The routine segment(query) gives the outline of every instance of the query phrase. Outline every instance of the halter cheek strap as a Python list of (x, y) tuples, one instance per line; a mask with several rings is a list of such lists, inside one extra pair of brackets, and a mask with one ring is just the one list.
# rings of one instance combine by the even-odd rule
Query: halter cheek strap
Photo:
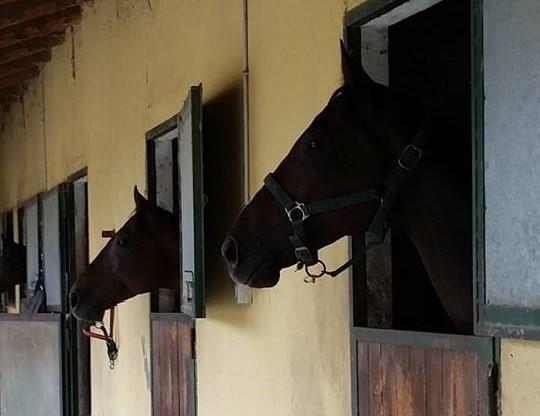
[[(304, 268), (308, 277), (307, 282), (314, 282), (317, 278), (327, 275), (334, 277), (362, 259), (366, 251), (372, 246), (383, 242), (387, 228), (387, 220), (404, 183), (410, 174), (421, 160), (423, 153), (422, 148), (426, 140), (425, 128), (428, 120), (426, 118), (412, 141), (403, 148), (396, 165), (390, 173), (384, 183), (385, 192), (381, 195), (377, 187), (333, 198), (312, 202), (303, 202), (295, 201), (276, 180), (272, 174), (268, 174), (264, 180), (264, 185), (284, 209), (292, 228), (292, 233), (289, 237), (298, 263), (297, 268)], [(307, 237), (304, 224), (311, 216), (333, 211), (375, 200), (380, 201), (379, 207), (365, 234), (365, 246), (352, 258), (334, 271), (327, 271), (326, 266), (307, 245)], [(318, 272), (312, 272), (309, 268), (318, 264), (322, 269)]]
[(264, 180), (264, 184), (284, 209), (291, 225), (293, 233), (288, 237), (293, 246), (296, 258), (300, 264), (311, 266), (318, 262), (317, 255), (312, 253), (305, 243), (307, 239), (304, 224), (305, 221), (312, 216), (348, 207), (362, 203), (380, 199), (379, 192), (375, 188), (338, 197), (310, 203), (303, 203), (293, 200), (279, 184), (270, 173)]

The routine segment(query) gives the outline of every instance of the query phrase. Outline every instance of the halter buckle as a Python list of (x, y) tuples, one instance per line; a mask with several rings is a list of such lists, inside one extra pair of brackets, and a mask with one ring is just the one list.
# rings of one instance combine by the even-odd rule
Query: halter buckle
[(398, 159), (398, 164), (401, 168), (407, 172), (414, 170), (421, 158), (423, 153), (421, 149), (413, 144), (407, 144)]
[(310, 265), (310, 266), (316, 263), (316, 261), (313, 257), (311, 252), (307, 247), (303, 246), (301, 247), (296, 247), (294, 251), (295, 251), (295, 255), (297, 260), (304, 265)]
[(299, 221), (304, 222), (308, 217), (309, 219), (310, 215), (304, 203), (296, 202), (295, 201), (295, 205), (291, 208), (289, 209), (285, 209), (285, 210), (290, 221), (292, 223)]

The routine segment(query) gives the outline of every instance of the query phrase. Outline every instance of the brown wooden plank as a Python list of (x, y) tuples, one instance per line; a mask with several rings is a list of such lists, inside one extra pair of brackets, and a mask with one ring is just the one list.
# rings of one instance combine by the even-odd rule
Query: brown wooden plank
[(12, 74), (26, 70), (34, 67), (45, 62), (49, 61), (51, 56), (50, 50), (43, 50), (34, 54), (16, 59), (7, 63), (0, 63), (0, 79)]
[(59, 45), (64, 42), (65, 36), (63, 30), (59, 33), (55, 33), (26, 40), (16, 44), (0, 49), (0, 63), (4, 63), (29, 56), (39, 52), (47, 51), (50, 48)]
[(153, 387), (158, 389), (159, 403), (158, 414), (154, 416), (178, 416), (178, 363), (176, 351), (177, 347), (177, 330), (175, 321), (164, 321), (158, 322), (161, 328), (159, 341), (161, 345), (159, 357), (160, 377), (158, 381), (158, 385)]
[(33, 38), (42, 36), (53, 33), (60, 33), (64, 31), (67, 26), (79, 20), (81, 16), (81, 7), (76, 5), (52, 14), (35, 19), (13, 26), (0, 29), (0, 48), (4, 48), (24, 41)]
[(39, 74), (39, 67), (35, 66), (25, 70), (14, 73), (1, 78), (0, 79), (0, 89), (12, 86), (17, 85), (22, 82), (25, 82), (37, 77)]
[(443, 375), (445, 383), (443, 388), (444, 410), (443, 415), (451, 416), (460, 415), (477, 415), (476, 378), (477, 380), (475, 353), (468, 351), (457, 351), (445, 350), (443, 353)]
[(178, 366), (180, 378), (179, 392), (178, 393), (180, 403), (178, 416), (193, 416), (195, 403), (193, 402), (195, 386), (191, 385), (194, 379), (191, 373), (192, 369), (191, 364), (194, 357), (192, 334), (192, 325), (191, 321), (183, 321), (177, 323), (178, 327)]
[(160, 404), (159, 385), (159, 381), (161, 378), (160, 356), (161, 352), (161, 326), (159, 321), (155, 320), (151, 322), (152, 326), (152, 373), (152, 411), (154, 416), (157, 416), (159, 413)]
[(444, 382), (443, 377), (443, 357), (441, 349), (431, 349), (426, 351), (425, 356), (426, 389), (426, 416), (441, 416), (443, 413), (444, 400), (442, 395)]
[(426, 416), (426, 379), (425, 356), (428, 350), (421, 348), (409, 348), (409, 372), (411, 391), (411, 397), (412, 409), (410, 414), (413, 416)]
[(490, 370), (487, 363), (482, 361), (481, 359), (477, 358), (477, 390), (478, 398), (477, 402), (478, 406), (478, 416), (488, 415), (488, 404), (490, 400), (489, 394), (490, 382)]
[(23, 22), (52, 14), (82, 2), (79, 0), (18, 0), (3, 4), (0, 4), (0, 28), (19, 24)]
[(357, 403), (358, 411), (357, 416), (369, 416), (369, 358), (368, 351), (369, 347), (367, 343), (356, 342), (357, 372)]
[(0, 96), (0, 106), (8, 106), (12, 104), (17, 101), (18, 97), (14, 96), (3, 96), (5, 97)]
[(396, 390), (397, 388), (397, 377), (398, 369), (395, 367), (398, 365), (398, 361), (397, 357), (400, 346), (392, 344), (381, 344), (381, 351), (380, 365), (381, 371), (382, 393), (382, 414), (385, 416), (397, 416), (396, 412), (398, 408), (397, 399), (398, 395)]
[(159, 338), (155, 341), (160, 344), (160, 349), (158, 359), (159, 373), (159, 377), (156, 381), (158, 383), (152, 387), (157, 390), (156, 391), (158, 398), (155, 416), (166, 416), (166, 410), (169, 404), (168, 401), (168, 389), (171, 369), (166, 358), (168, 355), (168, 345), (166, 341), (167, 335), (167, 322), (163, 321), (159, 321), (157, 324), (159, 328)]
[(478, 410), (478, 357), (476, 352), (470, 351), (464, 351), (460, 354), (462, 355), (461, 366), (460, 370), (463, 375), (463, 382), (462, 380), (464, 397), (463, 396), (464, 412), (465, 415), (479, 415)]
[(457, 409), (458, 394), (455, 390), (456, 384), (455, 376), (456, 377), (454, 369), (455, 365), (454, 361), (456, 358), (453, 351), (443, 350), (442, 355), (443, 359), (442, 364), (443, 389), (442, 394), (443, 404), (441, 410), (441, 416), (454, 416)]
[(384, 416), (383, 410), (382, 387), (381, 358), (381, 344), (371, 343), (368, 346), (369, 380), (369, 416)]
[(167, 347), (168, 356), (167, 359), (171, 369), (170, 378), (170, 382), (167, 387), (168, 391), (169, 406), (167, 416), (178, 416), (180, 407), (179, 400), (179, 393), (181, 380), (180, 380), (178, 356), (178, 330), (177, 323), (173, 321), (168, 322)]
[(395, 398), (393, 402), (393, 407), (392, 412), (388, 415), (395, 416), (415, 416), (415, 409), (412, 392), (413, 391), (412, 382), (410, 362), (410, 347), (406, 346), (396, 346), (393, 357), (394, 359), (394, 363), (393, 367), (395, 384), (394, 389)]
[(7, 87), (0, 89), (0, 97), (2, 97), (12, 95), (18, 95), (23, 92), (20, 86), (9, 86), (11, 87)]

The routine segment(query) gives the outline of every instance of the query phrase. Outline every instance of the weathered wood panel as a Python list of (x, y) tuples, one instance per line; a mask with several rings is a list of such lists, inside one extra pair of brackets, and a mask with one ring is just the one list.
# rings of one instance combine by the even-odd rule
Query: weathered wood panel
[(155, 314), (152, 320), (152, 388), (153, 416), (193, 416), (194, 402), (193, 370), (192, 331), (192, 320), (184, 318), (176, 319), (179, 315)]
[(485, 366), (478, 357), (478, 352), (465, 349), (430, 348), (389, 343), (369, 342), (358, 341), (356, 345), (357, 357), (357, 416), (485, 416), (489, 395), (488, 385), (489, 375)]

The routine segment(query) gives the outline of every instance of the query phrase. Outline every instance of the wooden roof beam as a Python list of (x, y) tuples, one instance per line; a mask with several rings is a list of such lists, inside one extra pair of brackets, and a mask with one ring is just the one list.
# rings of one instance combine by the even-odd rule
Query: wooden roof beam
[(7, 105), (8, 106), (14, 102), (18, 99), (18, 96), (0, 96), (0, 106), (2, 106), (2, 107)]
[(0, 64), (0, 79), (8, 75), (25, 70), (49, 61), (51, 57), (50, 50), (44, 50), (34, 54), (11, 61), (6, 63)]
[(18, 84), (20, 85), (15, 85), (3, 88), (0, 89), (0, 98), (9, 97), (16, 97), (23, 93), (24, 89), (22, 84)]
[(41, 37), (53, 33), (58, 33), (64, 31), (67, 26), (78, 21), (81, 17), (81, 7), (76, 5), (49, 15), (27, 21), (21, 24), (0, 29), (0, 48), (5, 48), (36, 37)]
[(38, 67), (34, 66), (25, 70), (14, 73), (1, 78), (0, 79), (0, 89), (3, 89), (7, 87), (14, 86), (18, 86), (23, 83), (32, 79), (38, 77), (40, 72)]
[(34, 38), (30, 39), (8, 47), (0, 49), (0, 64), (22, 58), (40, 52), (49, 50), (52, 47), (59, 45), (64, 42), (65, 36), (63, 33), (54, 34), (50, 34), (46, 36)]
[(53, 14), (61, 11), (73, 6), (81, 3), (81, 0), (15, 0), (8, 3), (0, 4), (0, 29), (7, 27), (16, 25), (31, 20)]

